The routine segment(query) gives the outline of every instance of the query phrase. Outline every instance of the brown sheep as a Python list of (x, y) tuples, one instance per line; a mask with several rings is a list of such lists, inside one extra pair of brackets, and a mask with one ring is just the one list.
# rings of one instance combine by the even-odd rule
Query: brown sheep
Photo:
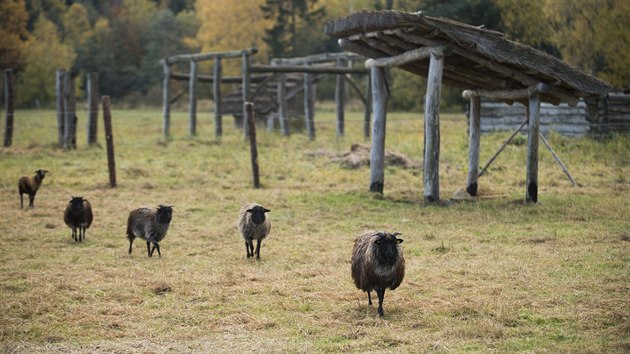
[(391, 233), (380, 231), (370, 231), (356, 238), (352, 254), (351, 267), (352, 277), (357, 288), (367, 292), (368, 296), (368, 304), (372, 306), (371, 295), (371, 291), (376, 290), (379, 302), (378, 309), (378, 314), (384, 317), (384, 311), (382, 306), (386, 287), (394, 291), (401, 283), (404, 277), (405, 271), (405, 262), (400, 244), (404, 241), (396, 237), (401, 234), (397, 232)]
[(35, 177), (24, 176), (20, 177), (18, 183), (18, 187), (20, 198), (20, 203), (22, 209), (23, 207), (23, 194), (28, 194), (29, 198), (29, 207), (34, 207), (34, 199), (37, 192), (42, 183), (45, 176), (48, 171), (40, 169), (35, 172)]

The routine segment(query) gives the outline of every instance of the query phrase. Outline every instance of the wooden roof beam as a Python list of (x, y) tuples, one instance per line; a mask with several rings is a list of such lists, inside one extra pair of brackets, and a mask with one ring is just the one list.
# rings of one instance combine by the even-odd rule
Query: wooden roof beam
[(367, 68), (378, 67), (387, 67), (398, 66), (416, 61), (425, 60), (429, 58), (433, 54), (439, 56), (444, 56), (448, 53), (446, 47), (421, 47), (393, 56), (366, 60), (365, 65)]
[(531, 94), (535, 93), (546, 96), (549, 99), (556, 102), (551, 102), (557, 105), (561, 101), (565, 101), (572, 107), (576, 106), (579, 100), (578, 98), (572, 95), (566, 95), (562, 92), (559, 92), (558, 89), (549, 85), (540, 82), (535, 85), (533, 85), (525, 89), (511, 90), (467, 90), (463, 91), (462, 96), (467, 99), (471, 97), (483, 97), (504, 100), (516, 100), (528, 98)]

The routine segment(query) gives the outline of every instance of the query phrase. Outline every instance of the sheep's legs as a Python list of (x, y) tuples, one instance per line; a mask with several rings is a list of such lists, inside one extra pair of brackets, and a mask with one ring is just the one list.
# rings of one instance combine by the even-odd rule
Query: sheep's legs
[(34, 194), (29, 194), (29, 207), (34, 207), (34, 200), (35, 194), (33, 193)]
[(150, 242), (148, 241), (146, 241), (148, 256), (149, 257), (153, 256), (152, 255), (150, 248)]
[(372, 306), (371, 293), (371, 291), (367, 291), (368, 299), (368, 305), (371, 306)]
[(132, 244), (134, 239), (132, 238), (128, 238), (129, 240), (129, 249), (128, 253), (131, 254), (132, 252)]
[(378, 297), (378, 301), (379, 303), (377, 311), (378, 311), (379, 316), (383, 317), (384, 316), (384, 312), (382, 304), (383, 304), (385, 289), (386, 288), (377, 288), (374, 290), (376, 290)]
[(23, 196), (20, 192), (20, 204), (22, 210), (23, 208)]
[(152, 250), (151, 252), (151, 256), (156, 249), (157, 249), (158, 253), (158, 256), (161, 257), (161, 254), (159, 244), (157, 242), (153, 242), (153, 246), (154, 245)]
[(250, 252), (249, 244), (247, 240), (245, 242), (247, 257), (248, 258), (250, 258), (251, 257)]
[(260, 253), (261, 241), (263, 240), (259, 239), (257, 240), (256, 253), (256, 258), (259, 259), (260, 259)]

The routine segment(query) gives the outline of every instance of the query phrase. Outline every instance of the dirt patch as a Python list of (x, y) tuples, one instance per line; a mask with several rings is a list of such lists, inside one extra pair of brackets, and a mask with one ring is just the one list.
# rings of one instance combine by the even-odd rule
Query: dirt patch
[[(328, 151), (320, 149), (315, 151), (305, 153), (309, 157), (328, 157), (332, 163), (338, 164), (342, 167), (348, 169), (359, 169), (365, 167), (370, 166), (370, 147), (360, 144), (352, 144), (349, 152), (338, 155)], [(385, 166), (395, 166), (405, 168), (421, 168), (422, 163), (418, 161), (413, 161), (403, 154), (397, 152), (386, 150), (385, 153)]]

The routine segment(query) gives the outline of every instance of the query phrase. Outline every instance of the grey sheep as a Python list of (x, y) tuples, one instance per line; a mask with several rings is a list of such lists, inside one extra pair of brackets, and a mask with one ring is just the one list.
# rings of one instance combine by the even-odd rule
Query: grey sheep
[(22, 209), (23, 207), (23, 194), (28, 194), (29, 198), (29, 207), (34, 207), (34, 199), (36, 194), (42, 183), (45, 176), (49, 171), (40, 169), (35, 172), (35, 177), (24, 176), (20, 177), (18, 183), (18, 189), (20, 197), (20, 203)]
[(72, 229), (72, 238), (77, 242), (82, 242), (85, 238), (86, 229), (89, 228), (93, 220), (93, 215), (91, 205), (89, 201), (80, 196), (76, 197), (73, 196), (65, 210), (64, 215), (64, 221), (66, 225)]
[(242, 206), (239, 212), (239, 216), (237, 222), (237, 226), (245, 242), (247, 258), (254, 257), (253, 239), (257, 241), (255, 253), (257, 259), (260, 259), (260, 249), (262, 240), (266, 238), (270, 232), (271, 226), (270, 220), (266, 216), (265, 214), (271, 211), (265, 208), (261, 205), (256, 203), (250, 203)]
[[(128, 218), (127, 229), (127, 237), (129, 241), (129, 254), (132, 254), (132, 243), (136, 237), (146, 240), (148, 256), (152, 257), (153, 252), (157, 249), (159, 257), (161, 257), (159, 242), (166, 236), (172, 217), (172, 206), (159, 205), (157, 210), (146, 208), (140, 208), (131, 211)], [(154, 248), (149, 248), (152, 243)]]
[(351, 267), (351, 271), (356, 287), (368, 293), (368, 304), (372, 306), (371, 295), (371, 291), (376, 290), (379, 302), (378, 309), (378, 314), (384, 317), (384, 311), (382, 306), (386, 287), (394, 291), (401, 283), (404, 277), (405, 269), (405, 262), (400, 244), (403, 240), (395, 236), (402, 235), (398, 232), (390, 233), (379, 231), (370, 231), (356, 238), (352, 254)]

